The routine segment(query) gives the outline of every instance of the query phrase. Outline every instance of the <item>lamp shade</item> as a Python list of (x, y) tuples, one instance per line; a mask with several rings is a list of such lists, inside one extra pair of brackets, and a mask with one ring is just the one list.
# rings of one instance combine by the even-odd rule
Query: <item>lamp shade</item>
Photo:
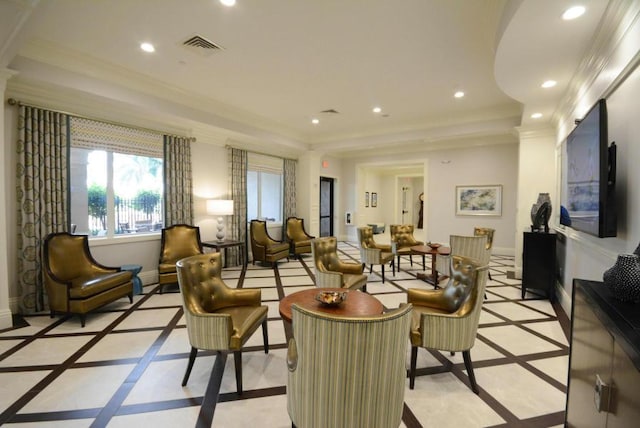
[(206, 208), (207, 214), (212, 215), (220, 215), (218, 216), (227, 215), (233, 215), (233, 200), (206, 200)]

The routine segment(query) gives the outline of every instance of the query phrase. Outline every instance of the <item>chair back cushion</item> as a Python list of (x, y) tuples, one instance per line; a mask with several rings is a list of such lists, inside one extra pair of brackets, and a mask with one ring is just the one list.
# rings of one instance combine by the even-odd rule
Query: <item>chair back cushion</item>
[(404, 401), (406, 370), (405, 365), (410, 319), (411, 304), (383, 315), (363, 318), (342, 318), (306, 310), (295, 305), (292, 308), (293, 339), (290, 343), (290, 355), (295, 356), (295, 362), (290, 362), (287, 389), (287, 404), (289, 415), (296, 426), (309, 428), (340, 427), (397, 428), (401, 422)]
[(58, 233), (49, 235), (45, 240), (44, 245), (44, 260), (46, 268), (59, 280), (66, 282), (73, 282), (72, 280), (79, 278), (88, 278), (104, 271), (106, 269), (97, 263), (90, 254), (87, 235), (73, 235), (66, 233)]
[(286, 224), (286, 235), (288, 240), (296, 242), (297, 241), (306, 241), (310, 239), (308, 235), (304, 229), (304, 223), (303, 219), (295, 217), (288, 217)]
[(487, 236), (487, 239), (486, 248), (490, 250), (492, 246), (495, 230), (491, 228), (475, 227), (474, 230), (474, 236)]
[(198, 227), (182, 224), (162, 228), (161, 239), (160, 264), (175, 264), (179, 259), (203, 253), (202, 246)]
[(488, 235), (474, 236), (468, 236), (450, 235), (451, 255), (466, 257), (477, 261), (481, 267), (489, 264), (491, 253), (490, 248), (487, 248)]
[(266, 247), (270, 245), (273, 241), (268, 234), (266, 225), (266, 221), (260, 220), (251, 220), (250, 227), (250, 234), (251, 240), (260, 245)]
[(322, 238), (317, 238), (312, 240), (312, 252), (315, 268), (321, 272), (334, 271), (339, 271), (340, 262), (337, 253), (337, 237), (324, 237)]
[(450, 278), (443, 289), (441, 302), (442, 309), (450, 313), (458, 311), (469, 299), (476, 284), (477, 271), (478, 265), (472, 262), (472, 260), (458, 256), (451, 256)]
[(376, 244), (374, 239), (373, 228), (371, 227), (361, 227), (357, 229), (358, 240), (361, 248), (376, 248)]
[(403, 225), (390, 225), (391, 241), (396, 243), (398, 249), (403, 248), (424, 244), (420, 241), (417, 241), (413, 235), (414, 228), (413, 225), (405, 224)]

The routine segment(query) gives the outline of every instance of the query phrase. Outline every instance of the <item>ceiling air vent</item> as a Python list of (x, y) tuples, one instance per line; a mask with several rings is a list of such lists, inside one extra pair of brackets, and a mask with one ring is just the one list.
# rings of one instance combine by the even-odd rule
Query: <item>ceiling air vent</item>
[(326, 109), (328, 110), (324, 110), (319, 113), (334, 114), (339, 114), (339, 112), (337, 110), (333, 109)]
[(199, 35), (195, 35), (190, 37), (182, 43), (182, 45), (193, 52), (197, 53), (204, 56), (208, 56), (217, 51), (222, 49), (222, 47), (203, 37)]

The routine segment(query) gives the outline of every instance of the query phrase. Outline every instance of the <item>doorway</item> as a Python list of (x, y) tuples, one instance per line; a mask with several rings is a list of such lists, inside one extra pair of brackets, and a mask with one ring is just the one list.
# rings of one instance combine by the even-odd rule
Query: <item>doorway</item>
[(333, 199), (334, 201), (334, 178), (320, 177), (320, 237), (333, 236), (334, 214)]

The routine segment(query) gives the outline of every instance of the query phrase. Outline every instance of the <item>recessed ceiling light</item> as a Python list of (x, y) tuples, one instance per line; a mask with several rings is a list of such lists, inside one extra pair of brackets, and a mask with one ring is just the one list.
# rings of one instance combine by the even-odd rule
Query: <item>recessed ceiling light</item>
[(457, 98), (461, 98), (465, 96), (465, 93), (462, 91), (458, 91), (454, 93), (454, 97)]
[(581, 16), (585, 13), (586, 9), (584, 6), (577, 5), (569, 8), (562, 14), (562, 19), (565, 20), (572, 20), (577, 18)]
[(220, 0), (220, 3), (226, 6), (230, 7), (235, 5), (236, 4), (236, 0)]
[(544, 82), (543, 82), (541, 86), (543, 88), (550, 88), (556, 86), (557, 82), (554, 80), (548, 80)]
[(140, 47), (143, 51), (148, 52), (150, 53), (155, 51), (155, 48), (152, 43), (145, 42), (141, 44)]
[(379, 113), (383, 110), (379, 107), (374, 107), (372, 111), (375, 113)]
[(543, 116), (542, 113), (536, 112), (531, 115), (531, 118), (536, 119), (538, 119), (542, 117)]
[(319, 124), (319, 119), (315, 118), (314, 118), (311, 120), (312, 124), (316, 125)]

